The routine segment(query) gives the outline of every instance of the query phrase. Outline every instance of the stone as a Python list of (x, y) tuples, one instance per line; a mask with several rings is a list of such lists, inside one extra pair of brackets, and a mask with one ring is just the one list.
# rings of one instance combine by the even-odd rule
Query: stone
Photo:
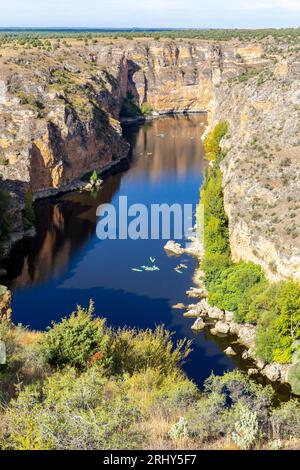
[(199, 317), (199, 310), (197, 309), (191, 309), (189, 310), (183, 314), (184, 317), (191, 318), (195, 318)]
[(218, 308), (216, 307), (210, 307), (208, 311), (208, 314), (209, 318), (214, 319), (222, 319), (224, 316), (224, 312)]
[(181, 310), (185, 309), (185, 305), (182, 303), (176, 303), (178, 304), (174, 304), (172, 307), (173, 309), (177, 309)]
[(257, 365), (259, 369), (263, 369), (266, 365), (266, 362), (262, 360), (258, 359), (256, 362), (256, 366)]
[(233, 321), (234, 317), (234, 313), (229, 311), (225, 311), (225, 319), (228, 323), (229, 322)]
[(236, 334), (237, 334), (239, 338), (239, 342), (240, 342), (248, 348), (253, 347), (255, 343), (256, 328), (254, 325), (250, 324), (238, 324), (236, 327)]
[(279, 381), (281, 377), (281, 369), (280, 364), (275, 363), (271, 363), (266, 365), (263, 370), (263, 374), (271, 381)]
[(184, 250), (186, 254), (196, 257), (198, 259), (199, 259), (203, 256), (204, 252), (203, 250), (203, 246), (197, 238), (193, 237), (189, 237), (190, 243), (186, 246), (185, 250)]
[(64, 69), (69, 72), (74, 73), (80, 73), (80, 71), (79, 67), (74, 64), (71, 64), (67, 62), (65, 62), (64, 65)]
[(229, 356), (235, 356), (236, 354), (236, 353), (233, 349), (233, 348), (229, 346), (229, 347), (224, 350), (224, 353)]
[(230, 325), (228, 323), (221, 321), (217, 321), (214, 327), (214, 330), (219, 334), (225, 334), (225, 335), (229, 333), (230, 329)]
[(203, 287), (191, 287), (186, 293), (189, 297), (194, 298), (206, 298), (208, 294), (207, 290)]
[(205, 324), (202, 318), (197, 318), (197, 319), (194, 323), (191, 328), (196, 331), (200, 331), (204, 329), (206, 325)]
[(250, 368), (247, 370), (247, 374), (250, 376), (255, 375), (259, 373), (258, 369), (254, 368)]
[(174, 242), (176, 241), (170, 240), (169, 240), (164, 247), (165, 251), (167, 251), (169, 255), (177, 256), (182, 255), (184, 252), (184, 250), (179, 243)]
[(246, 360), (250, 358), (249, 352), (250, 351), (247, 350), (243, 351), (242, 355), (242, 359)]

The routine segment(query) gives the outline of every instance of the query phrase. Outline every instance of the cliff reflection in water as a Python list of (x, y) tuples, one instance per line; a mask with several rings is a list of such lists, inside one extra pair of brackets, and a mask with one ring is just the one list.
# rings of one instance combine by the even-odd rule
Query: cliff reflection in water
[(8, 281), (11, 289), (24, 288), (28, 286), (46, 281), (63, 273), (67, 267), (72, 256), (94, 236), (96, 221), (96, 209), (102, 203), (111, 201), (115, 193), (119, 190), (122, 174), (108, 177), (100, 192), (92, 194), (88, 193), (76, 193), (65, 195), (57, 199), (38, 202), (35, 207), (37, 235), (32, 239), (26, 240), (16, 244), (8, 260), (5, 261), (4, 265), (8, 272)]
[[(153, 182), (163, 179), (166, 174), (174, 174), (179, 180), (185, 176), (188, 171), (194, 170), (198, 171), (199, 167), (199, 162), (203, 154), (203, 147), (199, 140), (205, 129), (206, 123), (206, 116), (196, 115), (178, 116), (167, 116), (151, 122), (140, 128), (139, 132), (133, 135), (131, 132), (128, 139), (130, 142), (134, 160), (135, 162), (130, 172), (130, 178), (133, 179), (137, 178), (139, 174), (148, 174)], [(140, 156), (148, 156), (147, 160), (138, 158)]]
[[(9, 258), (5, 261), (4, 266), (8, 273), (7, 282), (12, 290), (23, 289), (29, 286), (47, 282), (50, 278), (56, 278), (67, 270), (73, 256), (87, 243), (95, 236), (96, 216), (96, 209), (100, 204), (111, 202), (117, 193), (127, 194), (127, 189), (136, 184), (147, 188), (146, 180), (153, 186), (162, 180), (168, 175), (180, 182), (188, 172), (197, 172), (200, 181), (199, 163), (203, 155), (203, 146), (200, 138), (205, 128), (206, 122), (206, 116), (193, 115), (189, 116), (167, 116), (141, 126), (129, 127), (124, 127), (124, 135), (132, 145), (128, 158), (130, 170), (128, 171), (118, 169), (115, 174), (107, 177), (100, 191), (94, 194), (86, 193), (78, 193), (68, 194), (58, 198), (37, 202), (36, 207), (36, 222), (37, 234), (34, 238), (20, 242), (14, 248)], [(122, 184), (126, 182), (124, 191), (122, 193)]]

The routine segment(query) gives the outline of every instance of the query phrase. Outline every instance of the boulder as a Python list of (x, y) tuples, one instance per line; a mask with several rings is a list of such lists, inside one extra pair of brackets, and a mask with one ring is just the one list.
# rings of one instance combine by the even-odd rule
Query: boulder
[(228, 323), (229, 322), (233, 321), (234, 317), (234, 316), (233, 312), (227, 311), (225, 311), (225, 319)]
[(182, 303), (178, 303), (176, 304), (175, 304), (171, 307), (174, 309), (178, 309), (182, 310), (185, 309), (185, 305)]
[(213, 319), (217, 319), (219, 320), (223, 318), (224, 318), (224, 312), (218, 308), (216, 307), (210, 307), (208, 310), (208, 314), (209, 318)]
[[(241, 324), (235, 324), (237, 325), (235, 329), (237, 334), (239, 338), (239, 341), (248, 348), (250, 348), (254, 346), (255, 342), (256, 328), (254, 325), (250, 324), (245, 324), (239, 325)], [(231, 325), (231, 330), (233, 329)]]
[(221, 321), (217, 321), (214, 328), (215, 331), (218, 335), (218, 333), (223, 334), (228, 334), (230, 331), (230, 327), (229, 323)]
[(172, 240), (169, 240), (164, 247), (165, 251), (167, 251), (169, 255), (177, 256), (182, 255), (185, 251), (181, 246), (180, 244)]
[(65, 62), (64, 65), (64, 70), (65, 70), (71, 73), (80, 73), (80, 70), (77, 65), (72, 64), (67, 62)]
[(255, 375), (259, 373), (259, 370), (255, 368), (249, 368), (247, 372), (249, 376)]
[(258, 359), (256, 362), (257, 365), (259, 369), (263, 369), (266, 365), (265, 361)]
[(242, 355), (242, 359), (246, 360), (250, 358), (250, 355), (248, 350), (244, 350), (246, 351), (243, 351)]
[(196, 308), (192, 308), (194, 309), (190, 309), (186, 311), (183, 315), (184, 317), (191, 318), (195, 318), (199, 317), (200, 313), (199, 315), (199, 310)]
[(203, 246), (199, 240), (198, 239), (198, 238), (193, 237), (189, 237), (190, 242), (189, 245), (184, 249), (185, 253), (191, 256), (193, 256), (199, 259), (203, 257)]
[(233, 348), (229, 346), (229, 347), (224, 350), (224, 353), (229, 356), (235, 356), (236, 354), (236, 352), (232, 349)]
[(202, 318), (197, 318), (197, 319), (194, 323), (191, 328), (196, 331), (200, 331), (205, 328), (205, 324)]
[(281, 365), (276, 363), (272, 363), (266, 365), (263, 370), (263, 374), (271, 381), (279, 381), (281, 377)]
[(204, 287), (200, 287), (196, 288), (197, 287), (191, 287), (186, 293), (189, 297), (194, 298), (206, 298), (208, 294), (206, 289)]

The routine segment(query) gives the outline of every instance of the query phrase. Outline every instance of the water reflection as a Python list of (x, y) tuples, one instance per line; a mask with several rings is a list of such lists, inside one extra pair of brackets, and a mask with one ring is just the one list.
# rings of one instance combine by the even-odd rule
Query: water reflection
[(132, 193), (132, 188), (136, 193), (134, 202), (146, 202), (142, 194), (143, 190), (153, 191), (156, 184), (164, 184), (164, 180), (172, 178), (179, 184), (186, 184), (190, 174), (198, 174), (200, 182), (201, 168), (203, 162), (203, 147), (200, 137), (205, 128), (206, 120), (205, 116), (168, 116), (141, 126), (131, 126), (124, 129), (124, 135), (132, 146), (128, 158), (129, 165), (115, 170), (115, 174), (106, 177), (103, 187), (98, 193), (76, 193), (65, 195), (61, 197), (40, 202), (36, 204), (36, 224), (37, 234), (35, 238), (18, 243), (13, 250), (9, 258), (3, 264), (8, 273), (6, 281), (13, 290), (22, 289), (39, 283), (43, 283), (62, 274), (66, 270), (72, 256), (95, 236), (96, 210), (100, 204), (113, 201), (114, 196), (122, 190), (122, 194)]

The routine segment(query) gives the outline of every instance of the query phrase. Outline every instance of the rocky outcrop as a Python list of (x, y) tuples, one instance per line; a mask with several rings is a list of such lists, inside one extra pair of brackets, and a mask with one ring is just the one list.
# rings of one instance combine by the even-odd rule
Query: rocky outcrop
[[(288, 383), (288, 374), (292, 364), (284, 364), (274, 363), (268, 364), (258, 359), (255, 355), (255, 343), (256, 327), (251, 324), (244, 324), (236, 323), (233, 318), (233, 312), (223, 311), (215, 307), (210, 306), (206, 299), (201, 299), (200, 301), (189, 306), (184, 316), (196, 319), (191, 327), (195, 331), (201, 331), (205, 329), (209, 329), (211, 334), (220, 336), (233, 335), (241, 345), (246, 348), (241, 357), (245, 360), (250, 359), (255, 362), (257, 369), (251, 368), (248, 371), (249, 375), (260, 373), (266, 376), (270, 381), (275, 382)], [(227, 356), (234, 356), (237, 354), (230, 345), (224, 352)]]

